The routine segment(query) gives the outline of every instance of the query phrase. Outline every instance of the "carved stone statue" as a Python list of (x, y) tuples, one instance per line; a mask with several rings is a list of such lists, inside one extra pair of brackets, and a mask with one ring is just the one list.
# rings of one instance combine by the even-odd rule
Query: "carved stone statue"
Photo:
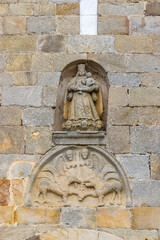
[(70, 131), (97, 131), (102, 129), (103, 128), (103, 124), (101, 120), (102, 115), (103, 111), (103, 106), (102, 93), (101, 88), (96, 81), (92, 76), (91, 72), (86, 72), (85, 68), (85, 64), (82, 64), (78, 65), (78, 71), (76, 75), (69, 83), (66, 90), (64, 105), (64, 117), (66, 121), (63, 126), (64, 129)]

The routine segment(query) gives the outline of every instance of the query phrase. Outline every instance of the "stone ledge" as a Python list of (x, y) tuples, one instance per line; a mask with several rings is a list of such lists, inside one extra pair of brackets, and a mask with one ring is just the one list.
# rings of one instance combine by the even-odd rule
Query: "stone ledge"
[(106, 143), (106, 136), (104, 131), (91, 131), (85, 132), (87, 131), (71, 132), (62, 131), (58, 131), (53, 133), (52, 139), (55, 145), (78, 145), (105, 145)]

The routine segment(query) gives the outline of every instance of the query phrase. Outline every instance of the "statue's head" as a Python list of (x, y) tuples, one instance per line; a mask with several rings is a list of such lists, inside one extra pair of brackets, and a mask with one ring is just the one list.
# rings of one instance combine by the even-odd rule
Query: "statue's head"
[(87, 130), (88, 126), (88, 124), (87, 120), (82, 120), (81, 125), (82, 130)]
[(67, 150), (66, 153), (66, 155), (69, 161), (72, 161), (73, 159), (73, 151), (71, 150)]
[(87, 159), (88, 155), (88, 149), (86, 148), (82, 148), (81, 152), (82, 154), (83, 159)]
[(96, 125), (99, 131), (103, 126), (103, 124), (101, 120), (98, 120), (96, 123)]
[(85, 68), (85, 64), (79, 64), (78, 67), (78, 75), (80, 76), (84, 76), (86, 72)]
[(91, 72), (87, 72), (86, 76), (88, 77), (86, 78), (92, 77), (92, 73)]

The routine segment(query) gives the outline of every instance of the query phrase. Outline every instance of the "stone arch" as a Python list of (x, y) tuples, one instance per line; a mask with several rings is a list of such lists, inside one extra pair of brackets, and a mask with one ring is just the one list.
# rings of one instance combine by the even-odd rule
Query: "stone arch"
[[(117, 174), (121, 180), (122, 186), (123, 195), (125, 200), (123, 205), (128, 207), (132, 206), (132, 199), (131, 192), (128, 179), (124, 170), (120, 163), (108, 152), (105, 148), (96, 146), (56, 146), (41, 158), (41, 159), (35, 166), (31, 173), (31, 175), (28, 181), (25, 194), (25, 205), (29, 205), (27, 206), (33, 205), (33, 198), (35, 198), (35, 192), (38, 191), (37, 188), (37, 180), (43, 171), (43, 169), (48, 169), (50, 170), (56, 163), (61, 164), (61, 162), (65, 157), (61, 155), (66, 154), (66, 151), (71, 150), (76, 152), (77, 151), (81, 151), (83, 147), (87, 148), (90, 156), (90, 162), (92, 162), (93, 153), (94, 154), (99, 157), (96, 163), (98, 165), (95, 167), (91, 167), (94, 168), (92, 169), (100, 172), (104, 170), (104, 166), (107, 169), (114, 169), (113, 173)], [(103, 160), (103, 164), (104, 163), (102, 168), (100, 170), (99, 166)], [(48, 179), (49, 175), (47, 175)], [(85, 165), (87, 165), (86, 162)], [(58, 167), (60, 166), (59, 164)], [(84, 206), (86, 205), (81, 205)]]
[(99, 83), (101, 87), (102, 91), (104, 105), (104, 109), (102, 117), (102, 120), (104, 124), (104, 131), (106, 128), (107, 122), (108, 102), (109, 82), (107, 76), (107, 74), (103, 67), (98, 63), (94, 61), (90, 60), (87, 60), (81, 59), (70, 63), (62, 70), (61, 75), (58, 91), (56, 105), (54, 121), (54, 130), (57, 131), (61, 131), (63, 130), (62, 126), (65, 120), (63, 116), (63, 112), (64, 100), (65, 90), (70, 80), (76, 75), (78, 67), (78, 64), (85, 64), (86, 68), (86, 70), (92, 72), (93, 76)]

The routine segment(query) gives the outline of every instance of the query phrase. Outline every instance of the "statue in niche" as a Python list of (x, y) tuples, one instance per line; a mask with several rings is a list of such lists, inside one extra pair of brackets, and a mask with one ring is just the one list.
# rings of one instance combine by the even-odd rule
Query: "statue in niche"
[(57, 158), (42, 168), (37, 178), (37, 185), (35, 201), (41, 204), (48, 203), (52, 203), (52, 198), (48, 199), (48, 193), (53, 193), (61, 197), (64, 205), (69, 205), (68, 200), (69, 196), (76, 195), (78, 202), (82, 202), (85, 198), (89, 197), (98, 198), (98, 206), (103, 206), (104, 204), (103, 199), (107, 194), (112, 193), (112, 196), (110, 200), (110, 204), (114, 204), (117, 196), (117, 204), (121, 204), (121, 194), (123, 187), (120, 176), (119, 175), (114, 167), (108, 163), (105, 163), (104, 158), (95, 152), (90, 151), (85, 147), (81, 147), (83, 148), (70, 149), (63, 153), (57, 156)]
[(64, 117), (66, 121), (63, 126), (64, 129), (70, 131), (98, 131), (103, 129), (103, 124), (101, 120), (102, 115), (103, 111), (103, 104), (101, 87), (98, 84), (90, 72), (86, 72), (85, 68), (85, 64), (79, 64), (78, 67), (78, 71), (76, 75), (69, 83), (66, 90), (64, 105)]

